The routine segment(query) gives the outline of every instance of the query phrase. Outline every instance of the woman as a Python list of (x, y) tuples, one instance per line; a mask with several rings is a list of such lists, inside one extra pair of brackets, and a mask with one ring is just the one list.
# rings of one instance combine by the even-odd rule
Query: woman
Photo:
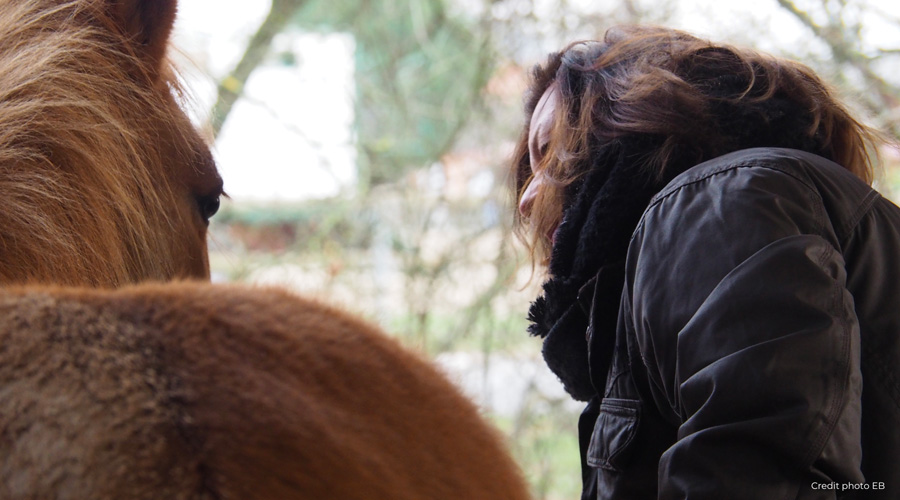
[(665, 28), (628, 27), (609, 30), (603, 41), (572, 44), (535, 70), (526, 109), (526, 125), (514, 157), (520, 220), (536, 261), (547, 264), (549, 279), (530, 311), (531, 333), (544, 338), (543, 357), (574, 398), (588, 402), (579, 424), (585, 498), (738, 499), (830, 498), (847, 493), (873, 498), (897, 498), (900, 493), (900, 258), (900, 210), (871, 189), (872, 167), (868, 152), (878, 144), (877, 135), (855, 120), (816, 75), (797, 63), (713, 43)]

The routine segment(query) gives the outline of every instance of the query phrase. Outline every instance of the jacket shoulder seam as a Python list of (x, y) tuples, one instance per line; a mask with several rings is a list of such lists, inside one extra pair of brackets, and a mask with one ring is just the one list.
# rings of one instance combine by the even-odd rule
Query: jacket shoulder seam
[(846, 243), (852, 236), (853, 231), (858, 225), (862, 219), (872, 208), (877, 201), (882, 197), (878, 191), (872, 189), (859, 204), (856, 209), (849, 218), (845, 228), (840, 228), (844, 231), (840, 236), (840, 244), (844, 247)]

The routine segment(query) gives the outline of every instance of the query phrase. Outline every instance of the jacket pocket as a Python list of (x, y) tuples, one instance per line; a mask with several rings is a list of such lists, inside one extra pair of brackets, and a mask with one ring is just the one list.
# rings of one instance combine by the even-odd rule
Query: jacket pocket
[(599, 415), (594, 426), (586, 457), (588, 465), (592, 467), (621, 472), (626, 464), (635, 440), (640, 420), (640, 400), (604, 398), (601, 402)]

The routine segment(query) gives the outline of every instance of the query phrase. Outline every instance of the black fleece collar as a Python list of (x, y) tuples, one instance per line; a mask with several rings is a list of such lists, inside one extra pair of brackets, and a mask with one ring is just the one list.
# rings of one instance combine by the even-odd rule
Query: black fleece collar
[[(565, 209), (563, 220), (557, 233), (550, 261), (550, 278), (543, 286), (543, 294), (533, 302), (529, 311), (529, 333), (544, 339), (542, 353), (547, 364), (560, 379), (568, 393), (575, 399), (585, 401), (598, 393), (591, 383), (586, 335), (592, 302), (597, 288), (604, 289), (603, 297), (620, 297), (623, 283), (620, 273), (612, 273), (616, 278), (600, 284), (592, 281), (605, 264), (624, 262), (631, 235), (649, 201), (658, 189), (641, 172), (638, 156), (624, 154), (627, 149), (613, 142), (598, 153), (586, 177), (571, 188), (566, 198), (574, 201)], [(614, 336), (615, 320), (595, 321), (593, 335)], [(614, 325), (602, 331), (596, 331), (599, 325)], [(602, 307), (607, 311), (617, 311), (618, 303), (613, 307)]]

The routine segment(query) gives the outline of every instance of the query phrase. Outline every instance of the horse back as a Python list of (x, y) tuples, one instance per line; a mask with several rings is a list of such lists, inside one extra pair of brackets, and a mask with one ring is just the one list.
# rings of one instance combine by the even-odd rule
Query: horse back
[(116, 293), (55, 289), (3, 291), (0, 307), (0, 395), (0, 407), (16, 409), (0, 416), (2, 468), (0, 472), (0, 497), (60, 498), (59, 491), (69, 491), (72, 498), (421, 499), (425, 498), (508, 499), (528, 498), (526, 486), (496, 431), (483, 422), (476, 408), (430, 364), (405, 350), (374, 327), (327, 306), (276, 290), (239, 287), (211, 287), (184, 283), (170, 286), (144, 285)]

